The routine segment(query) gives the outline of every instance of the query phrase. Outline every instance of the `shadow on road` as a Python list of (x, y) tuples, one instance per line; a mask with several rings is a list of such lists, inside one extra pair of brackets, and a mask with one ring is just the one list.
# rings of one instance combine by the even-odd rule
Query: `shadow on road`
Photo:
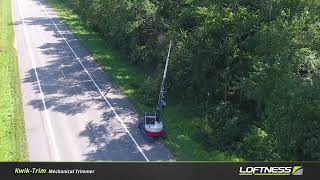
[[(44, 60), (38, 63), (37, 71), (48, 111), (58, 112), (68, 117), (68, 120), (73, 121), (73, 117), (94, 112), (104, 112), (96, 119), (90, 119), (87, 124), (86, 128), (79, 133), (79, 137), (86, 138), (88, 141), (87, 148), (90, 152), (83, 154), (86, 160), (92, 161), (99, 160), (144, 160), (140, 153), (127, 133), (119, 123), (117, 118), (101, 95), (99, 91), (76, 58), (63, 39), (56, 28), (48, 18), (41, 17), (24, 19), (27, 26), (32, 27), (38, 30), (47, 32), (52, 37), (41, 37), (40, 33), (38, 38), (50, 38), (46, 42), (46, 39), (42, 39), (43, 43), (37, 47), (37, 60)], [(127, 125), (128, 129), (134, 137), (138, 139), (145, 152), (151, 151), (154, 148), (151, 141), (146, 140), (137, 127), (139, 121), (139, 117), (125, 97), (112, 85), (109, 77), (107, 77), (89, 57), (89, 53), (77, 42), (72, 34), (62, 25), (58, 19), (54, 18), (53, 20), (59, 27), (61, 31), (83, 63), (99, 87), (107, 97), (123, 122)], [(39, 94), (38, 82), (34, 70), (30, 68), (22, 83), (31, 83), (33, 87), (34, 92)], [(40, 98), (31, 100), (28, 104), (40, 111), (44, 110), (42, 99), (38, 96)], [(21, 25), (18, 21), (15, 25)], [(90, 40), (90, 35), (87, 36), (88, 40)], [(129, 148), (130, 154), (127, 153)]]

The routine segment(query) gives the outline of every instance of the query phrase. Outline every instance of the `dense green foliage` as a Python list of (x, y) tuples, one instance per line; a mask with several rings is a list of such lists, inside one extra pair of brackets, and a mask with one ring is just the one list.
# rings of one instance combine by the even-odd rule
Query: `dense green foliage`
[(175, 0), (67, 0), (76, 12), (96, 31), (115, 46), (123, 50), (132, 63), (147, 69), (146, 73), (152, 77), (136, 88), (145, 93), (143, 103), (154, 103), (157, 91), (154, 87), (154, 83), (159, 83), (160, 74), (169, 39), (174, 39), (174, 47), (169, 69), (168, 86), (167, 90), (170, 95), (187, 104), (192, 104), (194, 116), (198, 117), (194, 124), (198, 130), (197, 137), (205, 148), (227, 151), (237, 154), (247, 160), (320, 160), (320, 48), (320, 0)]

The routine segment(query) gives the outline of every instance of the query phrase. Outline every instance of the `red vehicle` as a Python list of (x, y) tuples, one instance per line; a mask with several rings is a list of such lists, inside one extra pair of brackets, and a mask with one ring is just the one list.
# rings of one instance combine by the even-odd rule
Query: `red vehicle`
[(145, 113), (143, 128), (144, 134), (150, 137), (164, 137), (164, 129), (163, 124), (160, 117), (161, 111), (162, 108), (166, 106), (166, 103), (164, 99), (164, 89), (165, 81), (167, 73), (168, 64), (171, 51), (172, 43), (172, 41), (170, 41), (170, 43), (167, 57), (161, 85), (160, 90), (158, 101), (155, 112), (151, 113)]

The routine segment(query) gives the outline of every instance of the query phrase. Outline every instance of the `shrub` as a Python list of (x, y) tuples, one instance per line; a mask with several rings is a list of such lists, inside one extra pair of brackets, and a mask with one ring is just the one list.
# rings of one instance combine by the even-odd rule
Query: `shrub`
[(248, 119), (245, 114), (240, 111), (239, 108), (233, 105), (228, 102), (222, 102), (216, 106), (208, 109), (208, 111), (204, 112), (205, 116), (196, 123), (199, 130), (200, 140), (205, 146), (213, 148), (217, 148), (221, 150), (235, 150), (236, 144), (240, 139), (241, 135), (246, 129)]
[(146, 105), (156, 105), (158, 99), (159, 87), (159, 82), (157, 79), (153, 79), (150, 77), (148, 77), (143, 83), (140, 89), (138, 94), (142, 97), (140, 97), (142, 103)]
[(240, 147), (240, 154), (247, 160), (260, 160), (264, 161), (277, 160), (279, 159), (279, 155), (276, 153), (275, 144), (275, 140), (267, 134), (267, 132), (262, 129), (255, 126), (253, 126), (250, 130), (244, 137), (239, 145)]

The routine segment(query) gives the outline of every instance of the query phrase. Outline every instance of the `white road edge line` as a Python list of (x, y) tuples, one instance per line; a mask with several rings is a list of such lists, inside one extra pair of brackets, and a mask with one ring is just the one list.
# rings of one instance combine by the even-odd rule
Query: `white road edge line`
[(20, 15), (21, 20), (23, 25), (23, 30), (25, 38), (27, 45), (28, 50), (32, 64), (36, 77), (38, 86), (40, 93), (44, 109), (46, 126), (48, 128), (47, 131), (50, 139), (49, 144), (51, 141), (52, 148), (53, 146), (53, 151), (55, 158), (56, 162), (60, 160), (60, 156), (58, 150), (52, 126), (51, 121), (48, 114), (46, 104), (45, 102), (43, 93), (37, 70), (37, 68), (36, 64), (34, 60), (34, 55), (31, 49), (29, 37), (27, 32), (26, 31), (26, 25), (24, 19), (24, 15), (23, 15), (21, 6), (18, 0), (16, 2), (18, 6), (18, 11)]
[(45, 13), (48, 18), (49, 16), (49, 18), (54, 25), (58, 31), (58, 32), (66, 43), (74, 55), (85, 71), (100, 93), (109, 106), (111, 110), (112, 110), (116, 117), (128, 134), (134, 143), (145, 159), (145, 160), (149, 162), (149, 160), (145, 154), (142, 149), (131, 134), (127, 127), (123, 122), (119, 116), (110, 103), (104, 95), (99, 87), (93, 79), (89, 72), (88, 71), (83, 64), (78, 56), (70, 45), (69, 43), (61, 32), (61, 31), (48, 13), (46, 9), (42, 7), (41, 2), (38, 0), (37, 0), (38, 4)]

